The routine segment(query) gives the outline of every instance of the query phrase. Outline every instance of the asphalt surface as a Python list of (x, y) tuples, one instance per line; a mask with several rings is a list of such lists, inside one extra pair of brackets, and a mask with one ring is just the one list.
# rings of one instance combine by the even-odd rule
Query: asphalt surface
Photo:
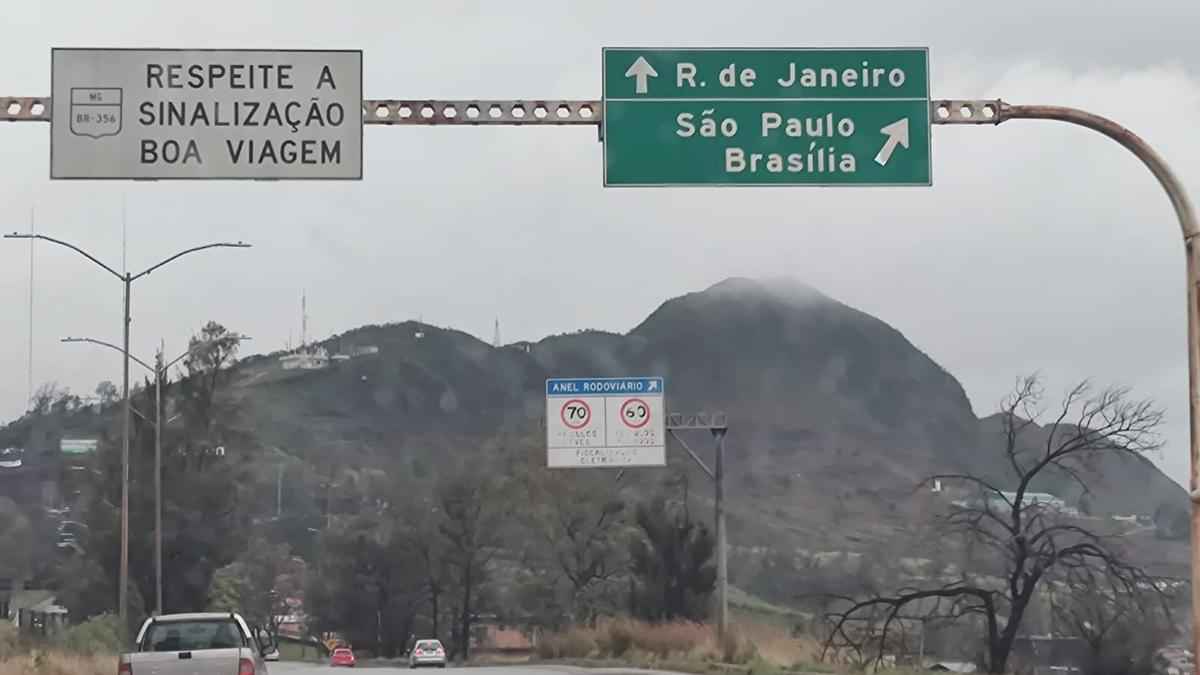
[[(470, 675), (576, 675), (578, 669), (549, 667), (513, 666), (504, 667), (473, 667), (463, 670)], [(348, 672), (346, 668), (332, 668), (327, 663), (319, 664), (288, 662), (276, 662), (268, 665), (270, 675), (313, 675), (317, 674), (328, 675)], [(367, 661), (359, 662), (355, 670), (367, 668), (374, 675), (397, 675), (401, 673), (413, 675), (407, 666), (397, 667), (378, 667)], [(458, 670), (452, 665), (446, 670), (427, 668), (421, 669), (417, 672), (430, 675)]]
[[(469, 667), (462, 675), (624, 675), (635, 672), (639, 675), (678, 675), (664, 671), (633, 671), (626, 669), (585, 669), (566, 666), (506, 666), (502, 667)], [(327, 663), (317, 664), (289, 662), (277, 662), (269, 664), (270, 675), (334, 675), (348, 671), (344, 668), (332, 668)], [(398, 675), (402, 673), (413, 675), (406, 666), (376, 666), (367, 661), (359, 663), (356, 669), (369, 668), (372, 675)], [(420, 673), (443, 673), (448, 672), (438, 669), (421, 669)], [(452, 664), (447, 671), (457, 670)]]

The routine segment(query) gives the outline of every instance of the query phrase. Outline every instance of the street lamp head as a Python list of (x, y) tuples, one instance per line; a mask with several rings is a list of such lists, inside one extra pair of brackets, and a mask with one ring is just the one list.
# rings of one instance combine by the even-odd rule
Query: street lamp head
[(33, 235), (25, 233), (14, 232), (3, 235), (4, 238), (13, 239), (28, 239), (33, 238)]

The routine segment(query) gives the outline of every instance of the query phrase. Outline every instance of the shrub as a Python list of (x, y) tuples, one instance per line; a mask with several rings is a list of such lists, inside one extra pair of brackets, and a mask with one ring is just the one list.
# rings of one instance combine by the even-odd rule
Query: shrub
[(121, 651), (122, 642), (119, 617), (106, 613), (70, 627), (56, 636), (54, 640), (56, 645), (69, 652), (82, 655), (105, 654), (115, 654)]
[(599, 635), (598, 646), (601, 652), (611, 656), (619, 658), (625, 656), (634, 645), (636, 629), (630, 620), (616, 619), (608, 622), (601, 630)]
[(672, 654), (686, 654), (709, 641), (712, 634), (709, 628), (701, 624), (683, 621), (656, 623), (639, 622), (634, 633), (634, 646), (662, 658), (666, 658)]
[(544, 633), (537, 642), (537, 652), (539, 657), (545, 659), (574, 658), (586, 658), (596, 651), (597, 645), (594, 639), (586, 629), (573, 628), (563, 633)]
[(6, 657), (0, 655), (0, 675), (111, 675), (116, 669), (115, 657), (85, 656), (36, 651), (26, 654)]
[(0, 656), (15, 653), (20, 643), (18, 631), (13, 624), (7, 621), (0, 619)]
[(723, 663), (734, 664), (746, 664), (757, 658), (758, 654), (755, 644), (745, 637), (739, 629), (734, 626), (729, 626), (720, 644), (720, 656)]

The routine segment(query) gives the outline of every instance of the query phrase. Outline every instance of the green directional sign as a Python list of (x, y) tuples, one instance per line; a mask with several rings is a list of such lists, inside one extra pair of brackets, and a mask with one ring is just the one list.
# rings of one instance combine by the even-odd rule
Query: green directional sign
[(603, 50), (603, 129), (605, 186), (785, 185), (852, 186), (931, 185), (928, 49), (643, 49), (607, 48)]

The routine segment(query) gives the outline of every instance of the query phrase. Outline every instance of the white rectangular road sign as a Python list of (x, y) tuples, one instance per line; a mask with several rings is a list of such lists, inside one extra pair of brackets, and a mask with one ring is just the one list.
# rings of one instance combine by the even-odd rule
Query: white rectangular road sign
[(359, 49), (330, 51), (121, 49), (58, 49), (52, 49), (51, 179), (362, 179), (362, 53)]
[(98, 439), (67, 439), (65, 438), (61, 440), (61, 452), (65, 454), (85, 454), (95, 452), (98, 447)]
[(546, 419), (548, 464), (549, 468), (591, 468), (665, 466), (665, 410), (663, 377), (631, 377), (627, 378), (577, 378), (549, 379), (546, 383)]

